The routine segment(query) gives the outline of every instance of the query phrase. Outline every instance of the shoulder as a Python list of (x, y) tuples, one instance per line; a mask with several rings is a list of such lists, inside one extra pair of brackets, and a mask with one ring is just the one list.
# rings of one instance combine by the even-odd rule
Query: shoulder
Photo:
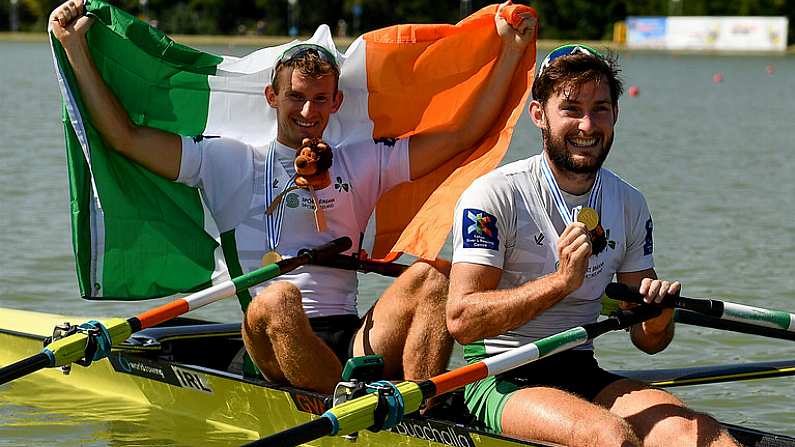
[(410, 138), (379, 138), (377, 139), (362, 140), (354, 142), (340, 144), (334, 148), (340, 151), (340, 152), (353, 153), (364, 151), (388, 151), (399, 150), (407, 148), (409, 143)]
[(190, 144), (194, 144), (202, 150), (233, 150), (250, 151), (254, 148), (248, 144), (236, 139), (217, 136), (211, 136), (199, 135), (192, 137), (183, 137), (183, 145), (186, 141)]
[(625, 203), (632, 205), (636, 205), (645, 204), (646, 200), (642, 192), (627, 181), (608, 169), (603, 169), (601, 173), (603, 177), (603, 182), (614, 182), (617, 192)]
[(180, 175), (183, 176), (198, 169), (202, 172), (214, 172), (227, 173), (238, 172), (249, 168), (255, 152), (255, 148), (236, 139), (217, 137), (198, 136), (200, 137), (182, 137), (182, 170)]
[(507, 176), (501, 170), (494, 170), (474, 180), (470, 186), (464, 191), (463, 196), (474, 197), (482, 196), (483, 197), (497, 197), (511, 195), (511, 186)]
[[(529, 159), (523, 159), (500, 167), (478, 178), (466, 189), (465, 194), (476, 194), (507, 198), (512, 196), (515, 189), (515, 178), (518, 176), (526, 176), (529, 172)], [(527, 180), (519, 180), (520, 183)]]
[(500, 170), (495, 170), (475, 180), (462, 194), (458, 202), (458, 206), (459, 212), (467, 210), (475, 210), (481, 212), (485, 212), (505, 218), (513, 214), (514, 204), (514, 190), (507, 176)]
[(210, 136), (201, 135), (197, 136), (191, 137), (182, 136), (182, 152), (196, 152), (201, 154), (203, 158), (209, 156), (211, 157), (217, 154), (245, 154), (254, 152), (254, 147), (237, 139), (215, 136)]

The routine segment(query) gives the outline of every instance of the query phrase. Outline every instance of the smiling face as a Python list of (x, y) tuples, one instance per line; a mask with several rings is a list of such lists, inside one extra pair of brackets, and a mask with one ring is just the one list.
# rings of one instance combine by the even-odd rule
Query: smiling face
[(566, 84), (554, 91), (543, 105), (537, 101), (533, 101), (530, 106), (530, 113), (535, 125), (542, 129), (545, 153), (557, 169), (576, 174), (595, 174), (605, 161), (613, 141), (614, 126), (617, 119), (618, 108), (611, 98), (610, 88), (606, 78), (602, 77), (597, 81), (587, 81), (578, 85)]
[(342, 102), (342, 94), (337, 87), (337, 77), (333, 74), (317, 77), (303, 75), (300, 71), (286, 67), (278, 72), (278, 92), (272, 85), (268, 85), (265, 90), (266, 98), (270, 106), (276, 109), (278, 126), (277, 140), (288, 147), (299, 149), (304, 138), (321, 138), (329, 120), (330, 115), (338, 110)]

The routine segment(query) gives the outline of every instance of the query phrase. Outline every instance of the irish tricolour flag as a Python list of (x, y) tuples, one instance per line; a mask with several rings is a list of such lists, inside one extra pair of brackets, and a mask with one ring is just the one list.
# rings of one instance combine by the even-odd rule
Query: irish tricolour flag
[[(237, 274), (235, 245), (225, 243), (203, 201), (200, 191), (160, 178), (109, 149), (92, 126), (62, 47), (52, 38), (54, 58), (64, 100), (64, 120), (68, 158), (74, 251), (81, 294), (88, 299), (146, 299), (199, 289)], [(212, 55), (176, 43), (159, 31), (105, 2), (90, 0), (86, 10), (97, 18), (87, 37), (98, 69), (135, 124), (164, 129), (182, 135), (220, 135), (239, 139), (254, 145), (264, 145), (276, 136), (276, 117), (265, 101), (262, 90), (270, 82), (274, 61), (293, 43), (258, 50), (242, 58)], [(334, 115), (323, 137), (334, 146), (365, 139), (404, 137), (426, 128), (456, 121), (461, 103), (486, 79), (501, 47), (493, 25), (496, 6), (489, 6), (456, 25), (401, 25), (370, 32), (357, 39), (344, 54), (337, 51), (327, 26), (321, 26), (308, 41), (324, 46), (340, 58), (342, 70), (340, 84), (345, 96), (342, 109)], [(384, 257), (403, 252), (434, 259), (445, 241), (458, 195), (473, 179), (495, 167), (504, 154), (532, 83), (535, 47), (531, 47), (512, 81), (511, 98), (498, 122), (478, 147), (418, 181), (399, 186), (383, 197), (375, 213), (374, 257)], [(399, 203), (400, 207), (381, 205)]]

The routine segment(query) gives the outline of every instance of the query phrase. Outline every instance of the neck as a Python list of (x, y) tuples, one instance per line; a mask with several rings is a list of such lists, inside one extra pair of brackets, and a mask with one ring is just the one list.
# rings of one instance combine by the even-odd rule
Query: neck
[(295, 145), (295, 144), (288, 141), (283, 137), (279, 135), (277, 135), (276, 141), (283, 146), (297, 151), (298, 149), (298, 145)]
[(545, 151), (543, 155), (545, 158), (560, 189), (572, 195), (582, 195), (589, 191), (592, 187), (596, 177), (596, 173), (576, 173), (560, 168), (553, 163)]

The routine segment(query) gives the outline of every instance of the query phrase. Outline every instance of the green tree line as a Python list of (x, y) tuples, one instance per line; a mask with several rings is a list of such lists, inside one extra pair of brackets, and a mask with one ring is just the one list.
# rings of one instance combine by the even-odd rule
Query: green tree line
[[(167, 0), (111, 0), (110, 2), (137, 16), (147, 18), (163, 31), (172, 34), (255, 34), (284, 35), (292, 33), (309, 34), (320, 24), (327, 24), (335, 31), (343, 30), (349, 35), (400, 23), (455, 23), (468, 11), (474, 11), (494, 2), (479, 0)], [(666, 0), (537, 0), (529, 4), (537, 9), (541, 20), (540, 37), (548, 39), (584, 39), (595, 40), (611, 38), (613, 23), (624, 20), (628, 16), (659, 16), (676, 15), (699, 16), (790, 16), (789, 42), (795, 41), (795, 1), (785, 0)], [(15, 19), (20, 31), (40, 31), (45, 29), (48, 13), (61, 1), (57, 0), (0, 0), (0, 30), (8, 31)], [(16, 12), (11, 11), (16, 3)]]

